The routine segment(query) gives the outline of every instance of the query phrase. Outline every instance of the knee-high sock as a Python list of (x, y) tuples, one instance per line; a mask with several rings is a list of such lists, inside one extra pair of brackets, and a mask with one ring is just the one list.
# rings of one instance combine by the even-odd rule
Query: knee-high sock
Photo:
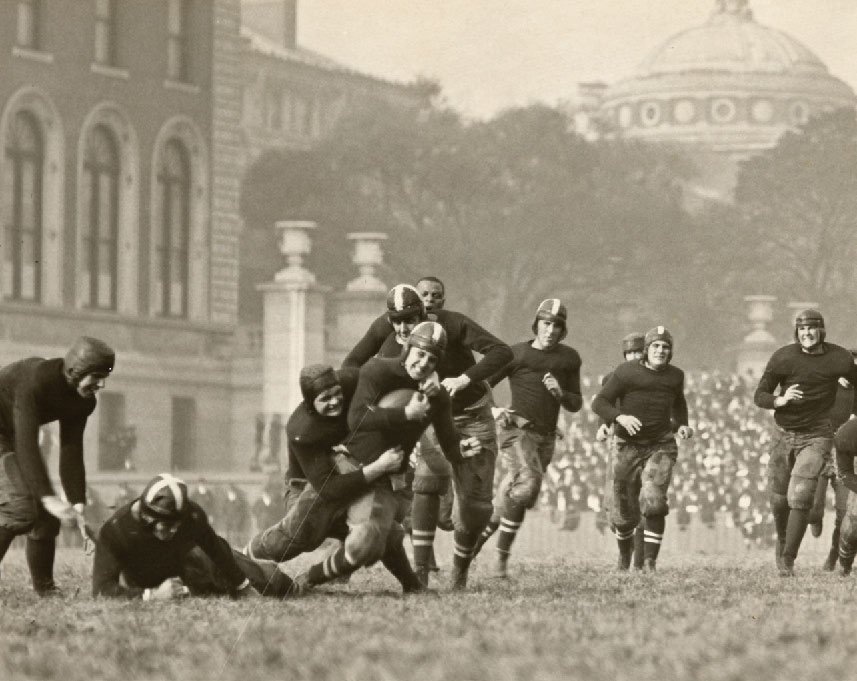
[(653, 516), (644, 518), (644, 557), (647, 559), (657, 559), (660, 549), (663, 537), (665, 526), (665, 516)]
[(520, 528), (523, 522), (526, 512), (525, 508), (506, 509), (500, 522), (498, 539), (497, 540), (497, 550), (500, 555), (501, 559), (508, 558), (511, 547)]
[(786, 534), (785, 547), (783, 551), (783, 556), (793, 560), (797, 557), (799, 548), (808, 524), (809, 511), (802, 509), (791, 509), (789, 513)]
[(621, 566), (625, 569), (630, 568), (631, 559), (634, 543), (635, 527), (624, 531), (614, 527), (614, 533), (616, 537), (621, 561)]
[(412, 504), (412, 524), (411, 535), (413, 547), (414, 563), (419, 568), (428, 568), (431, 562), (432, 550), (436, 531), (440, 502), (439, 495), (415, 492)]
[(477, 555), (484, 545), (496, 531), (499, 527), (500, 523), (500, 518), (495, 519), (493, 516), (481, 533), (473, 550), (473, 558)]
[(313, 565), (308, 571), (308, 579), (309, 583), (315, 585), (327, 582), (344, 575), (349, 574), (357, 570), (359, 566), (351, 563), (346, 554), (345, 544), (333, 553), (320, 562)]
[(781, 543), (785, 542), (790, 513), (788, 507), (783, 508), (772, 506), (772, 510), (774, 518), (776, 531), (778, 539)]
[(382, 563), (387, 569), (399, 582), (405, 591), (421, 590), (423, 586), (413, 569), (408, 559), (403, 543), (399, 541), (388, 542), (384, 555), (381, 558)]
[(456, 529), (454, 532), (454, 546), (453, 567), (464, 570), (468, 569), (473, 557), (475, 548), (480, 535), (478, 532), (469, 532), (464, 530)]
[(34, 589), (38, 592), (48, 590), (54, 586), (53, 572), (56, 544), (56, 538), (52, 537), (36, 540), (28, 537), (26, 541), (26, 558), (30, 572)]

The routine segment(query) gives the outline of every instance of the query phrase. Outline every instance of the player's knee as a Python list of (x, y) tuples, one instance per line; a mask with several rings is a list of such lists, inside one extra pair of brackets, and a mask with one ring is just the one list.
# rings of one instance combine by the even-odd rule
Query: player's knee
[(787, 498), (788, 504), (790, 508), (800, 510), (808, 510), (812, 508), (814, 500), (817, 479), (793, 477), (788, 491)]
[(668, 502), (666, 494), (659, 486), (644, 484), (641, 489), (640, 496), (640, 512), (643, 517), (662, 516), (667, 515), (668, 511)]
[(370, 521), (360, 524), (352, 529), (345, 541), (345, 551), (349, 561), (354, 565), (363, 566), (368, 566), (378, 561), (384, 553), (386, 538), (378, 524)]
[(29, 532), (28, 537), (36, 541), (46, 540), (55, 538), (59, 535), (61, 526), (60, 520), (52, 516), (45, 514), (39, 514), (33, 523), (32, 528)]
[(527, 509), (532, 508), (536, 503), (541, 486), (542, 480), (541, 476), (533, 474), (527, 474), (519, 477), (517, 481), (509, 487), (508, 496), (512, 503)]
[(455, 520), (455, 529), (467, 532), (480, 532), (490, 520), (493, 510), (493, 504), (489, 501), (482, 501), (477, 499), (467, 498), (460, 498), (459, 503), (458, 516)]
[(449, 488), (450, 482), (449, 476), (427, 475), (418, 475), (415, 476), (413, 483), (413, 489), (414, 493), (441, 495), (445, 494)]

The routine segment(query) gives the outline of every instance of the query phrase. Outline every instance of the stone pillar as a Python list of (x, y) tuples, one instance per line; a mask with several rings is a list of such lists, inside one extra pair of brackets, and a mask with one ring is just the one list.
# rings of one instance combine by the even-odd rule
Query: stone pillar
[(333, 311), (330, 342), (328, 348), (328, 361), (335, 366), (339, 366), (342, 360), (366, 331), (373, 320), (384, 311), (388, 286), (377, 277), (377, 268), (383, 265), (383, 253), (382, 244), (387, 238), (386, 233), (376, 232), (348, 233), (347, 238), (355, 243), (352, 259), (360, 274), (348, 283), (344, 291), (334, 294), (332, 298)]
[[(286, 260), (286, 266), (275, 274), (273, 282), (262, 284), (258, 287), (263, 293), (263, 408), (265, 424), (260, 460), (272, 464), (286, 453), (272, 451), (271, 445), (276, 443), (279, 430), (302, 399), (298, 379), (301, 368), (307, 364), (325, 362), (325, 296), (329, 289), (318, 285), (314, 275), (304, 267), (303, 259), (311, 250), (311, 232), (316, 229), (316, 223), (307, 221), (278, 221), (275, 225), (280, 237), (279, 247)], [(272, 425), (277, 431), (271, 438)]]
[(748, 295), (743, 298), (747, 306), (747, 317), (751, 326), (751, 330), (744, 338), (739, 348), (737, 368), (738, 373), (757, 381), (760, 377), (768, 360), (775, 349), (781, 345), (767, 327), (774, 317), (773, 307), (776, 297), (764, 295)]

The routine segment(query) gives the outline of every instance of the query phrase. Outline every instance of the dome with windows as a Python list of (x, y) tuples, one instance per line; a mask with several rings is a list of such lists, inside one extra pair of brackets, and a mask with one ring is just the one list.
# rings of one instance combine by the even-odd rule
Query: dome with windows
[(697, 144), (709, 150), (742, 154), (771, 147), (785, 130), (805, 123), (813, 114), (855, 104), (855, 94), (847, 84), (830, 74), (822, 61), (811, 51), (792, 37), (756, 22), (746, 0), (717, 0), (714, 10), (706, 23), (671, 36), (645, 59), (633, 76), (606, 88), (601, 97), (601, 112), (624, 136), (655, 141), (671, 141)]

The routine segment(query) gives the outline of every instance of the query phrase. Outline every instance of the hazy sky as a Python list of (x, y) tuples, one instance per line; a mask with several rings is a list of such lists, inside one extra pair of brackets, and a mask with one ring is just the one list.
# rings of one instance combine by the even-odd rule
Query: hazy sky
[[(299, 7), (298, 42), (364, 72), (386, 78), (407, 81), (421, 74), (439, 79), (451, 105), (473, 116), (488, 116), (505, 107), (539, 101), (554, 103), (571, 98), (579, 81), (602, 80), (609, 82), (631, 74), (642, 59), (674, 32), (706, 22), (715, 0), (301, 0)], [(781, 30), (805, 44), (825, 62), (832, 73), (857, 89), (857, 0), (749, 0), (757, 22)]]

